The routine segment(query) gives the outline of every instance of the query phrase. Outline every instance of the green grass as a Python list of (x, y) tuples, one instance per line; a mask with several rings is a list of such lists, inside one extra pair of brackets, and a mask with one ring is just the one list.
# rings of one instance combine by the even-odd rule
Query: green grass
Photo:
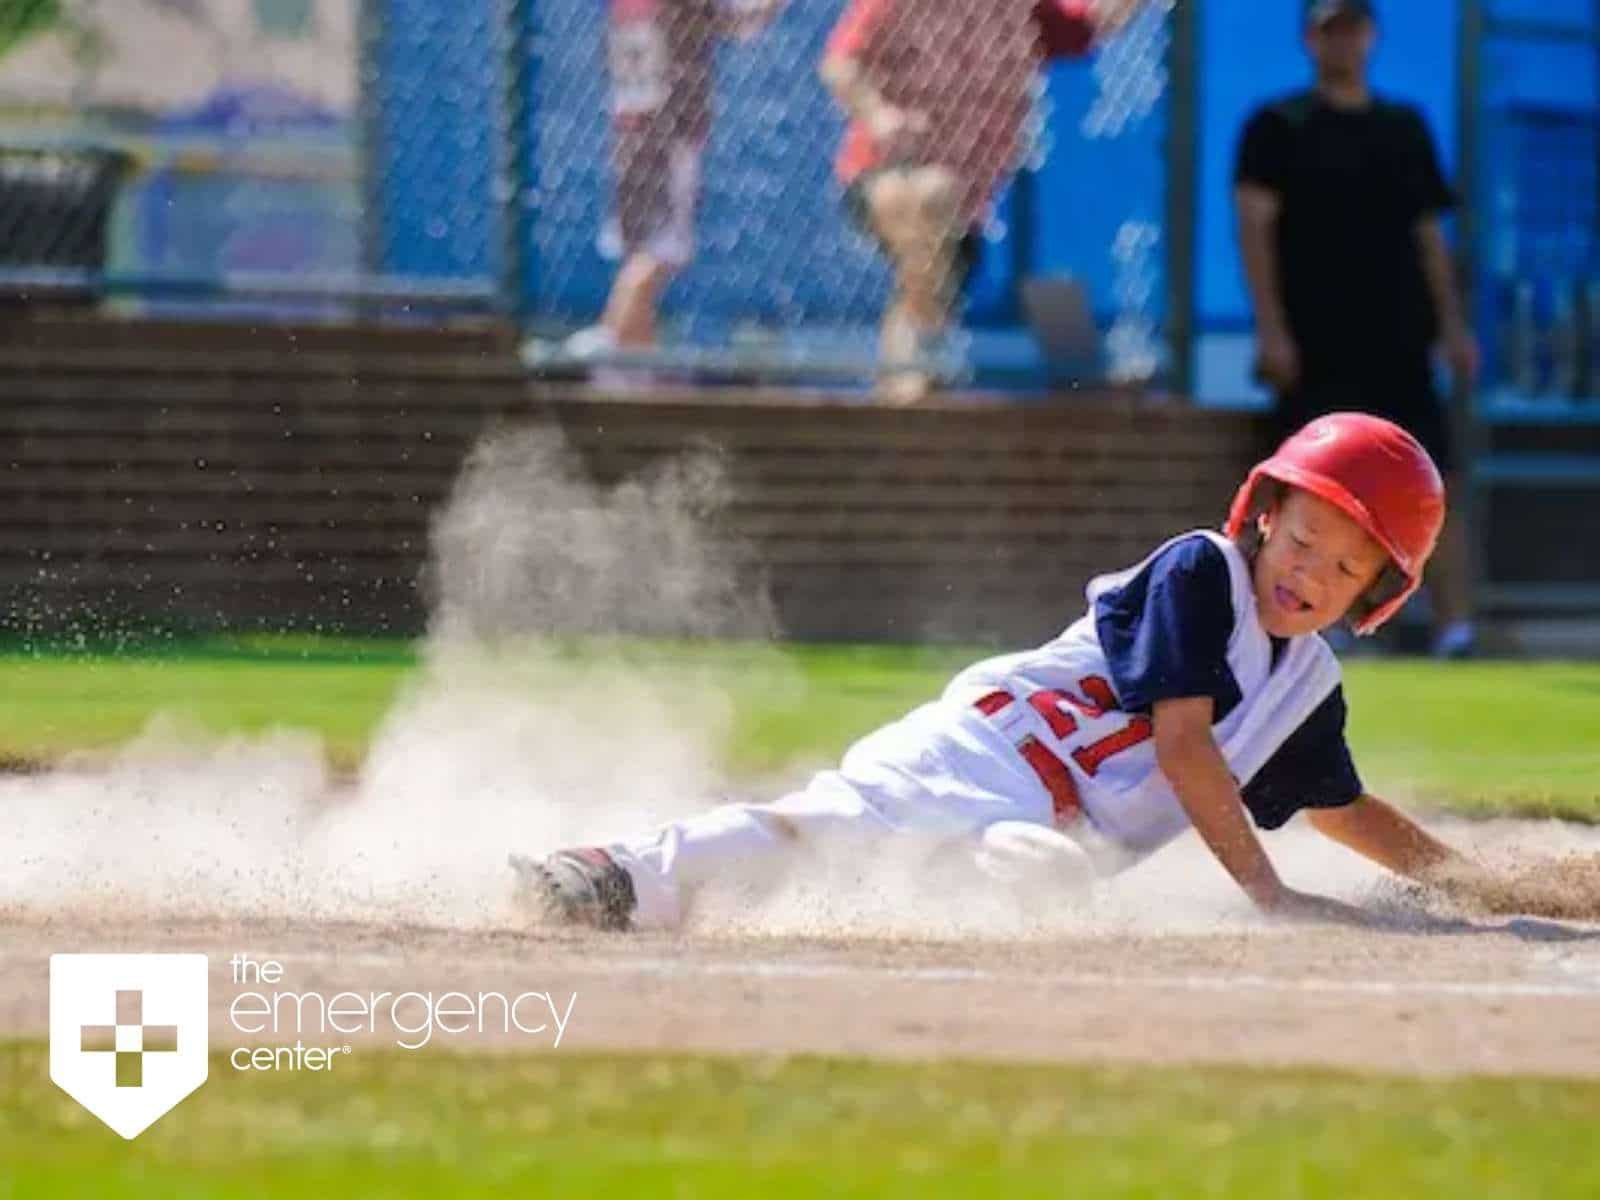
[(1600, 1193), (1600, 1158), (1591, 1151), (1600, 1111), (1600, 1084), (1533, 1080), (1432, 1083), (1310, 1072), (1191, 1069), (1129, 1069), (600, 1056), (422, 1056), (360, 1050), (327, 1074), (238, 1075), (218, 1057), (207, 1085), (132, 1144), (121, 1141), (47, 1082), (47, 1053), (39, 1044), (0, 1044), (0, 1198), (376, 1196), (396, 1198), (451, 1195), (999, 1197), (1044, 1196), (1339, 1200), (1361, 1197), (1588, 1200)]
[(1351, 711), (1349, 738), (1367, 786), (1379, 794), (1389, 792), (1476, 815), (1509, 813), (1600, 821), (1600, 663), (1440, 663), (1394, 660), (1349, 664), (1346, 688)]
[[(417, 663), (412, 649), (400, 642), (258, 637), (190, 641), (117, 653), (0, 651), (0, 758), (33, 763), (130, 739), (157, 713), (172, 713), (220, 733), (290, 727), (316, 731), (340, 765), (356, 764), (372, 731)], [(1352, 744), (1368, 786), (1380, 794), (1476, 814), (1510, 812), (1600, 821), (1600, 664), (1448, 663), (1398, 660), (1352, 662), (1347, 672)], [(982, 652), (941, 648), (696, 644), (629, 641), (548, 646), (515, 679), (527, 690), (559, 687), (564, 677), (614, 660), (673, 704), (713, 695), (726, 697), (734, 713), (723, 760), (736, 775), (755, 776), (835, 758), (852, 739), (937, 694), (951, 673)]]
[(60, 0), (0, 0), (0, 59), (8, 54), (19, 45), (35, 35), (49, 31), (60, 24), (63, 16)]
[(318, 732), (335, 762), (348, 766), (358, 762), (366, 742), (416, 660), (405, 643), (332, 642), (290, 638), (211, 640), (166, 647), (145, 647), (127, 654), (0, 652), (0, 759), (28, 763), (48, 762), (72, 751), (101, 749), (133, 738), (156, 714), (170, 714), (216, 733), (259, 732), (281, 726)]

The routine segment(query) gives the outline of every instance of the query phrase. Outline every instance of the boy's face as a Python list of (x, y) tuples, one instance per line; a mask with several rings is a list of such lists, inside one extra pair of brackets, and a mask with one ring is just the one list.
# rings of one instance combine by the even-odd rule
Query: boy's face
[(1261, 621), (1270, 636), (1288, 638), (1315, 632), (1337, 623), (1364, 592), (1376, 582), (1388, 559), (1385, 551), (1357, 523), (1332, 504), (1299, 489), (1290, 489), (1284, 499), (1261, 518), (1264, 541), (1254, 563), (1253, 580)]

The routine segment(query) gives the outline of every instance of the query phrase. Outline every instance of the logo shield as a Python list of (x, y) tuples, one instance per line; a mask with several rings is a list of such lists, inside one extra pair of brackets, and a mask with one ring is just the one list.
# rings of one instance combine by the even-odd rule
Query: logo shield
[(208, 1070), (208, 961), (205, 955), (57, 954), (50, 959), (50, 1073), (53, 1082), (122, 1137), (134, 1138), (206, 1081)]

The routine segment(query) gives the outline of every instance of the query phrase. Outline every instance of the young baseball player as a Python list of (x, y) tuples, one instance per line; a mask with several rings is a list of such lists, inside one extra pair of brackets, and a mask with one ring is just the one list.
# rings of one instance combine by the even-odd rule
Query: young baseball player
[(603, 255), (622, 260), (599, 324), (581, 330), (568, 340), (568, 350), (579, 358), (598, 358), (615, 352), (647, 350), (657, 344), (657, 311), (662, 293), (675, 274), (688, 265), (693, 252), (702, 160), (712, 124), (712, 89), (715, 48), (721, 39), (750, 40), (775, 18), (785, 0), (609, 0), (607, 42), (612, 127), (613, 209), (600, 238)]
[(1082, 56), (1133, 18), (1144, 0), (849, 0), (828, 40), (819, 75), (850, 120), (835, 165), (849, 218), (878, 241), (894, 270), (895, 292), (881, 319), (880, 352), (885, 371), (881, 392), (892, 403), (913, 404), (927, 397), (934, 381), (918, 364), (947, 328), (957, 294), (979, 259), (983, 225), (995, 197), (1015, 170), (1024, 144), (1036, 72), (1048, 60)]
[(980, 861), (1040, 858), (1095, 877), (1120, 872), (1192, 827), (1251, 900), (1269, 914), (1357, 921), (1359, 910), (1288, 887), (1275, 869), (1255, 831), (1278, 829), (1303, 809), (1317, 830), (1400, 875), (1469, 884), (1485, 873), (1364, 789), (1345, 739), (1346, 710), (1338, 662), (1318, 632), (1345, 620), (1367, 635), (1393, 616), (1417, 587), (1445, 516), (1445, 492), (1433, 460), (1412, 436), (1380, 418), (1340, 412), (1309, 423), (1252, 471), (1234, 500), (1223, 534), (1205, 529), (1175, 537), (1134, 567), (1092, 581), (1086, 615), (1039, 649), (988, 659), (961, 672), (938, 699), (862, 739), (800, 791), (768, 804), (724, 806), (633, 840), (512, 862), (537, 902), (555, 919), (609, 930), (677, 926), (699, 885), (735, 869), (745, 875), (798, 846), (870, 842), (903, 832), (969, 839)]

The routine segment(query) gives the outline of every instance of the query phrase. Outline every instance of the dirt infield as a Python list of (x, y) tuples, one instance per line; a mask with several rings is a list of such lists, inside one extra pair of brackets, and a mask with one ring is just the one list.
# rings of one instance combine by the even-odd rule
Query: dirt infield
[[(1291, 880), (1323, 879), (1342, 894), (1368, 899), (1393, 914), (1398, 928), (1384, 931), (1264, 926), (1239, 907), (1196, 845), (1181, 844), (1117, 884), (1088, 912), (1063, 916), (1026, 932), (941, 936), (934, 924), (806, 933), (797, 911), (767, 913), (754, 928), (705, 930), (676, 937), (582, 935), (518, 928), (513, 920), (456, 928), (359, 920), (218, 917), (195, 912), (142, 916), (101, 906), (43, 909), (14, 905), (0, 923), (0, 1034), (38, 1036), (47, 1030), (48, 955), (74, 951), (203, 951), (212, 956), (213, 1043), (260, 1045), (227, 1025), (225, 1007), (246, 986), (233, 982), (227, 960), (238, 953), (284, 965), (280, 989), (321, 992), (543, 992), (565, 1013), (560, 1047), (1157, 1063), (1309, 1064), (1420, 1075), (1474, 1073), (1600, 1076), (1600, 928), (1527, 919), (1465, 920), (1422, 910), (1310, 835), (1291, 831), (1271, 844)], [(1600, 833), (1567, 826), (1503, 823), (1446, 830), (1491, 855), (1499, 848), (1595, 849)], [(555, 1029), (533, 1036), (495, 1029), (433, 1039), (433, 1044), (552, 1047)], [(307, 1046), (352, 1042), (335, 1034), (305, 1036)], [(490, 863), (484, 875), (497, 888), (502, 878)], [(354, 1042), (393, 1037), (380, 1030)]]

